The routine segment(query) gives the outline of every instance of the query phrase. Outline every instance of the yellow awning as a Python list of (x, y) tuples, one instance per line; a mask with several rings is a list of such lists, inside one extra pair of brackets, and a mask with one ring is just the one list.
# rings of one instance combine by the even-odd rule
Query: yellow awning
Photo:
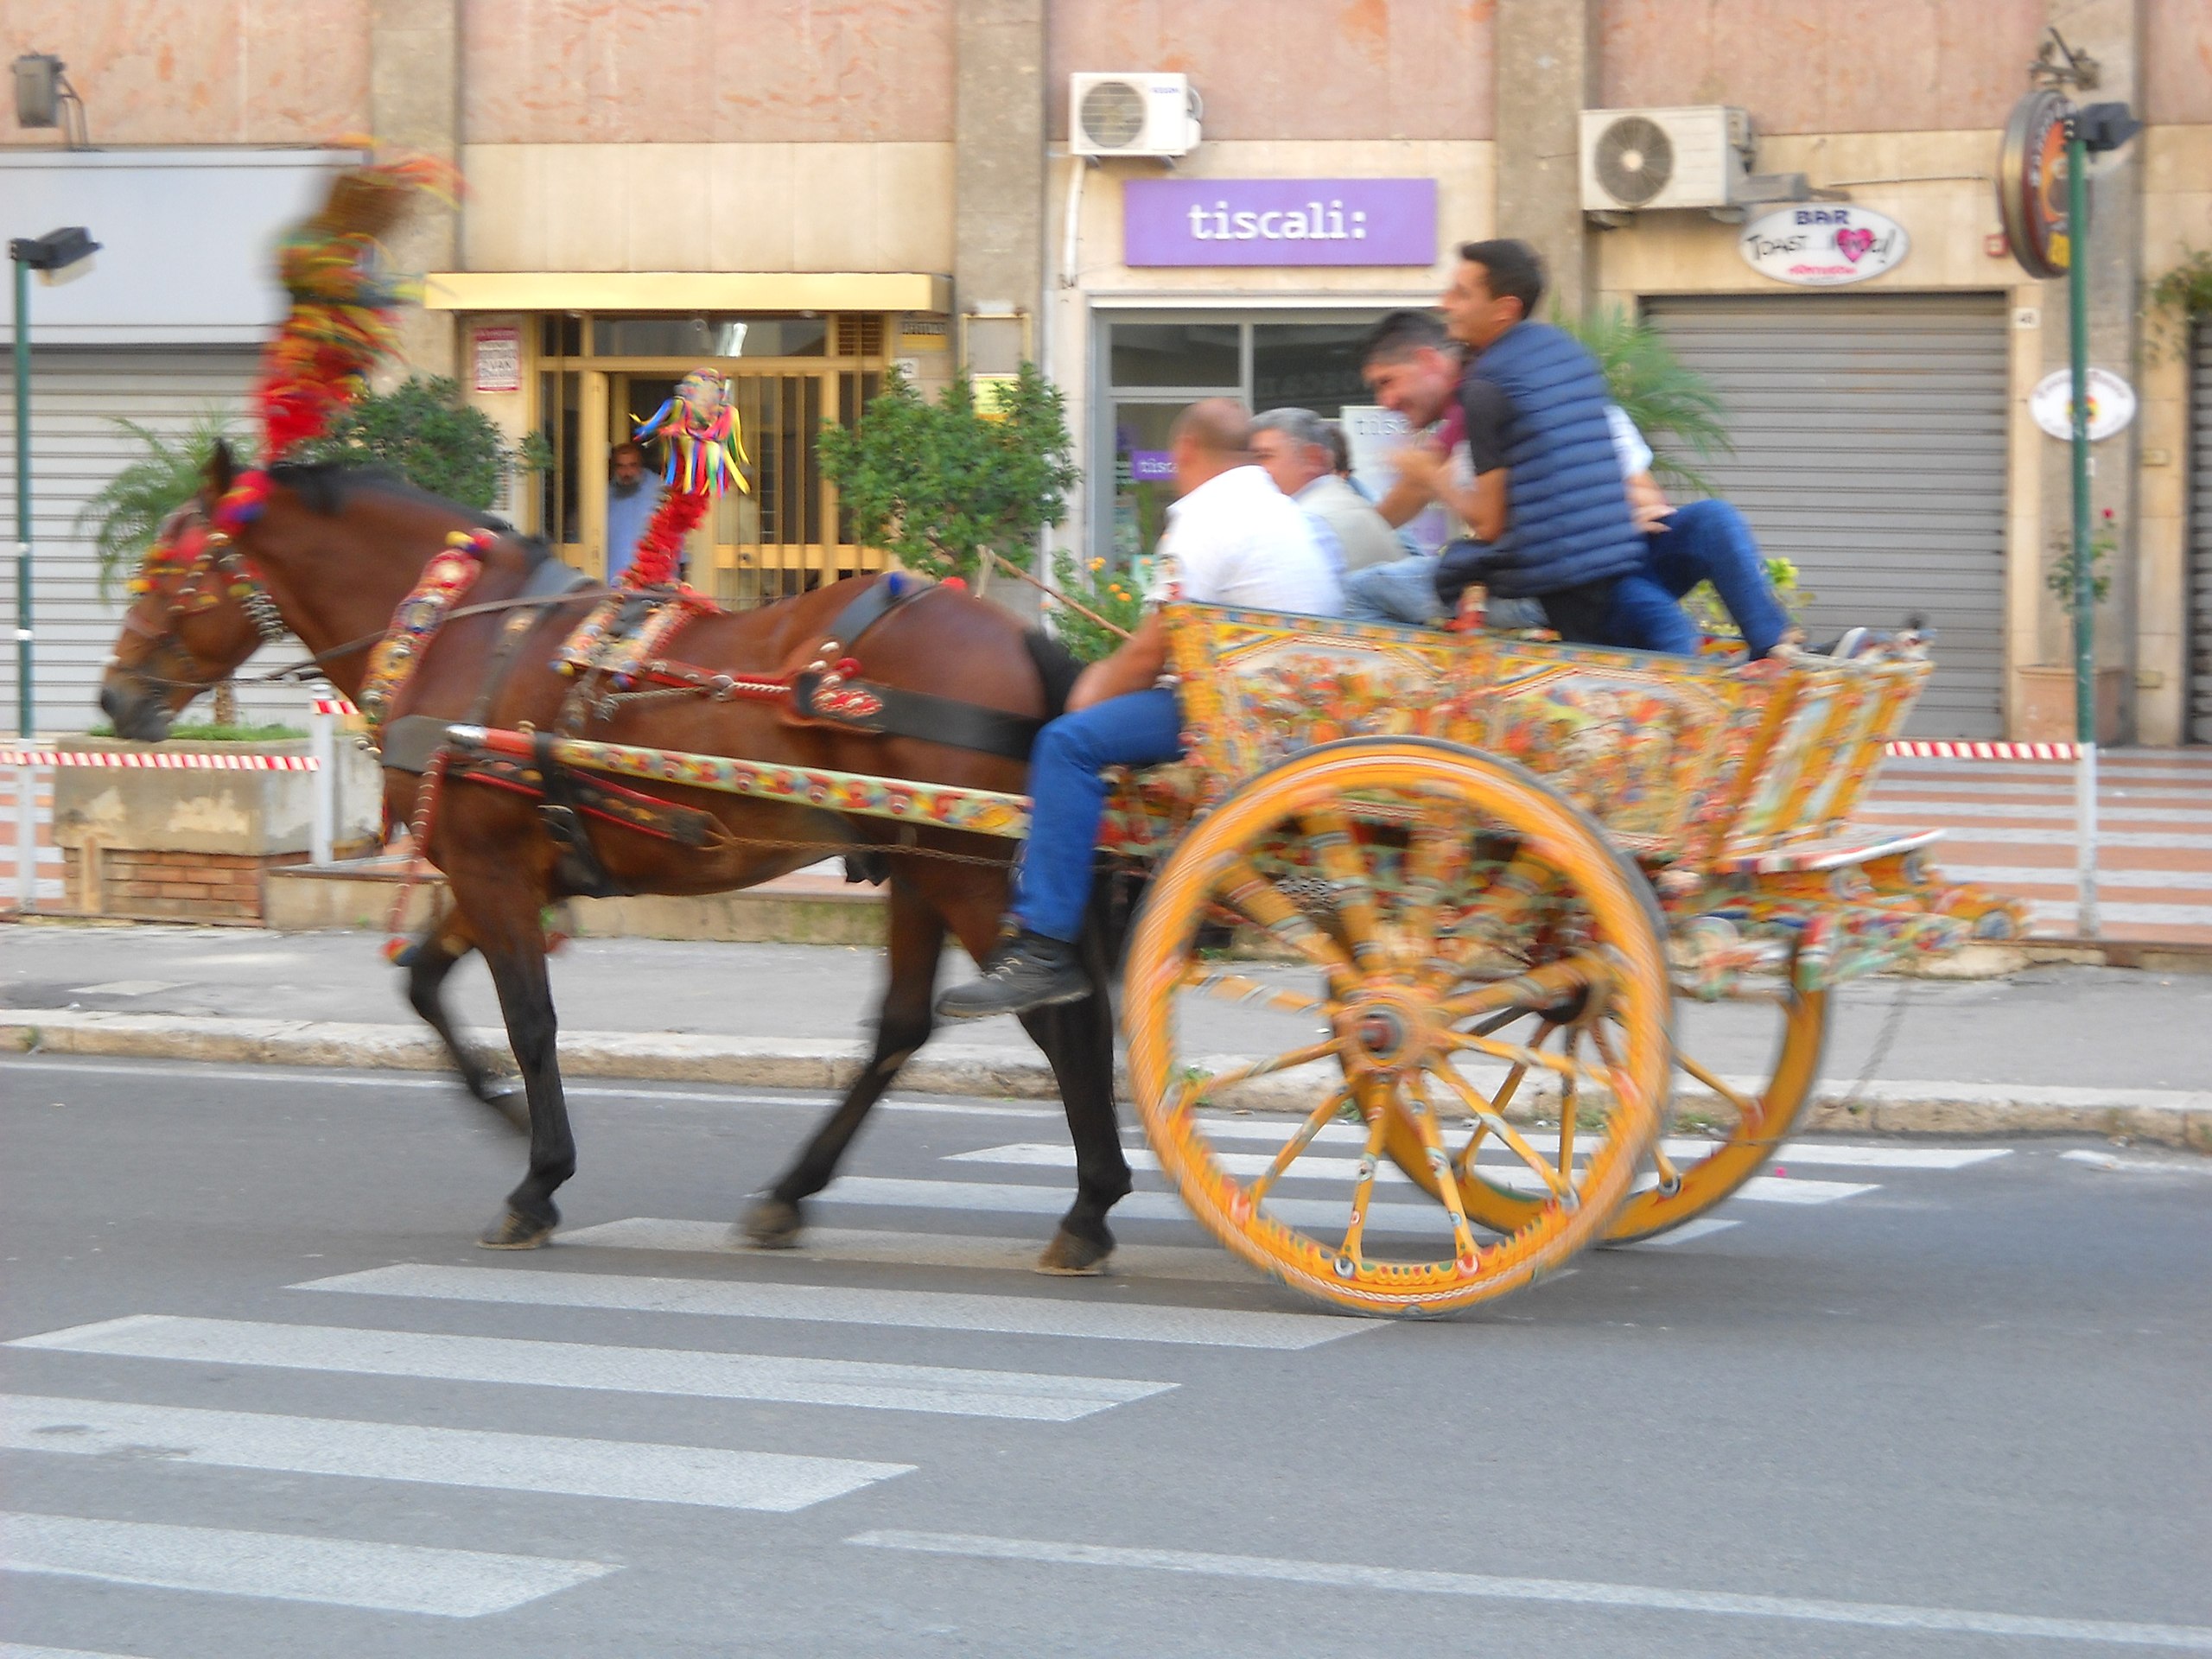
[(950, 308), (950, 277), (930, 273), (581, 272), (444, 272), (426, 276), (423, 303), (429, 309), (474, 312), (540, 311), (710, 313), (753, 311), (890, 312), (948, 313)]

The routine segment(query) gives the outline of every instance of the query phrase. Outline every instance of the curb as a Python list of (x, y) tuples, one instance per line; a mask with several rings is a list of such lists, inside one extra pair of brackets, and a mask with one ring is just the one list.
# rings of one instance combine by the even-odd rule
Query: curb
[[(2077, 1088), (2041, 1084), (1897, 1080), (1872, 1084), (1854, 1100), (1838, 1089), (1819, 1096), (1799, 1124), (1800, 1131), (1957, 1135), (2070, 1134), (2115, 1137), (2212, 1153), (2212, 1091)], [(389, 1024), (292, 1021), (245, 1018), (18, 1009), (0, 1011), (0, 1051), (417, 1072), (445, 1070), (444, 1052), (427, 1031)], [(798, 1089), (841, 1090), (860, 1074), (863, 1056), (845, 1042), (672, 1033), (564, 1031), (558, 1040), (563, 1072), (569, 1077)], [(903, 1067), (898, 1086), (906, 1092), (1002, 1098), (1057, 1099), (1057, 1087), (1042, 1057), (987, 1046), (933, 1042)], [(1315, 1080), (1300, 1068), (1222, 1091), (1217, 1104), (1249, 1110), (1306, 1111), (1313, 1103)], [(1544, 1101), (1525, 1096), (1510, 1116), (1526, 1122), (1541, 1115)], [(502, 1033), (480, 1028), (467, 1033), (470, 1041), (500, 1052)], [(1701, 1090), (1678, 1092), (1678, 1106), (1718, 1105)], [(1232, 1057), (1208, 1057), (1217, 1068), (1234, 1063)]]

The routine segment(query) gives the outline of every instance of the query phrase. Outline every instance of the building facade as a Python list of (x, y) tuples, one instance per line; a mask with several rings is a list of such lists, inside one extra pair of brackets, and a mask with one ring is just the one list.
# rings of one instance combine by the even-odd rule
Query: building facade
[[(1087, 479), (1059, 541), (1112, 560), (1147, 546), (1164, 512), (1166, 428), (1190, 400), (1219, 392), (1344, 416), (1365, 451), (1389, 442), (1358, 380), (1353, 342), (1382, 310), (1432, 300), (1460, 240), (1517, 233), (1545, 249), (1561, 311), (1614, 304), (1649, 318), (1722, 391), (1735, 448), (1704, 468), (1802, 575), (1814, 627), (1923, 620), (1937, 629), (1940, 672), (1918, 721), (1928, 735), (2031, 735), (2047, 668), (2069, 664), (2067, 622), (2044, 579), (2069, 519), (2067, 448), (2037, 426), (2031, 393), (2066, 358), (2065, 285), (2030, 280), (2004, 250), (1993, 184), (2001, 128), (2049, 27), (2097, 60), (2096, 99), (2132, 104), (2146, 130), (2093, 174), (2092, 361), (2133, 387), (2136, 418), (2096, 448), (2095, 493), (2118, 540), (2098, 640), (2124, 737), (2152, 744), (2212, 741), (2212, 333), (2144, 315), (2148, 286), (2212, 238), (2212, 16), (2198, 0), (1805, 0), (1761, 7), (1665, 0), (680, 0), (628, 10), (534, 0), (223, 0), (160, 5), (19, 0), (0, 19), (0, 48), (60, 54), (89, 111), (98, 156), (56, 155), (54, 134), (0, 127), (0, 202), (11, 235), (32, 234), (10, 181), (154, 173), (193, 158), (194, 190), (237, 207), (245, 166), (321, 163), (339, 134), (452, 156), (468, 186), (458, 208), (417, 223), (394, 256), (428, 280), (405, 344), (415, 369), (451, 374), (512, 437), (543, 431), (555, 466), (516, 488), (505, 510), (587, 570), (603, 562), (608, 448), (693, 365), (714, 361), (736, 379), (757, 488), (722, 505), (694, 553), (693, 580), (734, 602), (770, 598), (878, 562), (853, 541), (815, 461), (814, 435), (855, 416), (895, 364), (928, 388), (1035, 359), (1065, 391)], [(201, 337), (162, 310), (162, 277), (104, 252), (109, 335), (36, 323), (41, 604), (57, 696), (112, 634), (68, 514), (109, 457), (107, 409), (174, 419), (191, 400), (242, 390), (251, 367), (243, 340)], [(1714, 105), (1748, 112), (1759, 175), (1803, 174), (1815, 198), (1774, 211), (1851, 212), (1883, 230), (1871, 278), (1815, 286), (1746, 255), (1764, 208), (1586, 215), (1578, 155), (1580, 111)], [(1071, 156), (1070, 78), (1095, 70), (1183, 73), (1203, 103), (1201, 142), (1173, 162)], [(207, 245), (262, 233), (206, 210)], [(79, 218), (116, 248), (95, 194)], [(174, 374), (173, 409), (145, 398)]]

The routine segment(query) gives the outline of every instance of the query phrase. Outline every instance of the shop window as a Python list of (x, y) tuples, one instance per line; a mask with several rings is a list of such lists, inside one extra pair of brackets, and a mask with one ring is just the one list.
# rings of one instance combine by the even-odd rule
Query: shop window
[(1241, 324), (1209, 322), (1116, 323), (1112, 325), (1110, 374), (1116, 387), (1236, 387), (1243, 382)]
[(755, 357), (817, 357), (827, 355), (829, 321), (822, 318), (722, 315), (704, 317), (599, 317), (591, 321), (592, 348), (594, 357), (696, 357), (703, 359)]
[(540, 318), (540, 354), (544, 357), (569, 358), (582, 356), (582, 320), (574, 314), (548, 314)]
[(1252, 403), (1255, 412), (1286, 406), (1308, 408), (1328, 418), (1335, 418), (1345, 404), (1363, 404), (1372, 401), (1361, 375), (1359, 346), (1371, 324), (1364, 321), (1252, 325)]

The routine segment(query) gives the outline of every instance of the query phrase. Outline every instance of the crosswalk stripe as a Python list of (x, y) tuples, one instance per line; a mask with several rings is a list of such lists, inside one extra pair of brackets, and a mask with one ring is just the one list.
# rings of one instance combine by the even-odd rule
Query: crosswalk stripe
[(308, 1281), (292, 1288), (431, 1299), (1188, 1344), (1299, 1351), (1376, 1327), (1324, 1316), (963, 1294), (505, 1268), (403, 1264)]
[(96, 1653), (89, 1650), (68, 1649), (0, 1643), (0, 1659), (132, 1659), (131, 1656)]
[(1658, 1236), (1637, 1242), (1642, 1246), (1666, 1248), (1688, 1243), (1738, 1225), (1737, 1221), (1707, 1217), (1692, 1220)]
[[(808, 1225), (795, 1249), (763, 1251), (749, 1244), (728, 1222), (655, 1217), (628, 1217), (564, 1231), (556, 1236), (556, 1245), (687, 1254), (741, 1255), (762, 1262), (834, 1262), (1033, 1272), (1041, 1241), (1034, 1237), (987, 1236)], [(1251, 1284), (1259, 1275), (1220, 1249), (1122, 1243), (1114, 1250), (1110, 1270), (1119, 1278)]]
[(142, 1586), (455, 1618), (473, 1618), (505, 1611), (620, 1570), (595, 1562), (404, 1545), (17, 1512), (0, 1512), (0, 1570)]
[(1033, 1421), (1067, 1421), (1167, 1390), (1173, 1383), (1084, 1376), (967, 1370), (876, 1363), (141, 1314), (16, 1340), (7, 1345), (85, 1353), (323, 1371), (726, 1399), (764, 1401)]
[(1345, 1589), (1675, 1612), (1706, 1617), (1762, 1618), (1842, 1626), (2117, 1644), (2212, 1653), (2212, 1627), (2011, 1614), (1995, 1611), (1458, 1572), (969, 1535), (881, 1530), (856, 1534), (845, 1542), (866, 1548), (1044, 1565), (1117, 1568)]
[[(1760, 1177), (1745, 1183), (1734, 1196), (1750, 1202), (1815, 1204), (1834, 1201), (1877, 1189), (1869, 1185)], [(982, 1161), (1027, 1166), (1073, 1168), (1073, 1148), (1041, 1143), (1023, 1143), (948, 1155), (947, 1161)], [(1307, 1156), (1291, 1165), (1283, 1179), (1335, 1179), (1348, 1183), (1357, 1177), (1358, 1160)], [(1519, 1191), (1541, 1192), (1546, 1188), (1541, 1176), (1528, 1166), (1485, 1161), (1478, 1165), (1478, 1173), (1491, 1183)], [(1272, 1158), (1268, 1154), (1218, 1153), (1215, 1160), (1227, 1173), (1237, 1175), (1262, 1175), (1271, 1166)], [(1293, 1213), (1286, 1205), (1333, 1204), (1331, 1200), (1302, 1200), (1269, 1198), (1267, 1207), (1289, 1220)], [(1386, 1160), (1378, 1164), (1378, 1179), (1410, 1188), (1411, 1180)], [(1156, 1156), (1146, 1149), (1131, 1149), (1128, 1154), (1133, 1167), (1156, 1172), (1160, 1166)], [(1683, 1142), (1702, 1153), (1708, 1142)], [(1137, 1194), (1117, 1206), (1117, 1214), (1135, 1198), (1147, 1195)], [(1371, 1217), (1389, 1206), (1376, 1205), (1370, 1209)], [(1335, 1213), (1342, 1213), (1343, 1205), (1334, 1205)], [(1646, 1178), (1646, 1185), (1656, 1182), (1654, 1176)]]
[(720, 1449), (26, 1395), (0, 1395), (0, 1447), (19, 1451), (151, 1459), (221, 1466), (775, 1512), (794, 1511), (912, 1470), (913, 1465)]
[[(1872, 1145), (1815, 1139), (1787, 1141), (1777, 1154), (1778, 1159), (1806, 1165), (1949, 1170), (2010, 1155), (2008, 1147), (1931, 1147)], [(1203, 1118), (1199, 1127), (1211, 1141), (1259, 1141), (1278, 1147), (1288, 1140), (1298, 1121), (1288, 1114), (1233, 1118)], [(1326, 1124), (1315, 1138), (1317, 1143), (1363, 1144), (1365, 1135), (1364, 1126), (1348, 1124)], [(1702, 1156), (1713, 1147), (1712, 1140), (1690, 1136), (1668, 1137), (1662, 1144), (1670, 1156)], [(988, 1152), (952, 1154), (953, 1160), (988, 1161)], [(1757, 1078), (1726, 1079), (1744, 1087), (1758, 1088)], [(1505, 1152), (1484, 1147), (1484, 1157), (1505, 1158)], [(1058, 1166), (1072, 1166), (1067, 1160)]]
[[(1071, 1196), (1062, 1189), (1031, 1185), (979, 1183), (896, 1178), (841, 1176), (821, 1196), (823, 1201), (866, 1206), (1058, 1216), (1067, 1208)], [(1367, 1208), (1369, 1234), (1390, 1232), (1450, 1236), (1448, 1217), (1440, 1204), (1372, 1203)], [(1293, 1225), (1344, 1230), (1348, 1219), (1348, 1203), (1343, 1200), (1281, 1198), (1270, 1194), (1264, 1205), (1268, 1212)], [(1190, 1221), (1188, 1211), (1175, 1194), (1136, 1191), (1117, 1202), (1111, 1214), (1116, 1220)]]

